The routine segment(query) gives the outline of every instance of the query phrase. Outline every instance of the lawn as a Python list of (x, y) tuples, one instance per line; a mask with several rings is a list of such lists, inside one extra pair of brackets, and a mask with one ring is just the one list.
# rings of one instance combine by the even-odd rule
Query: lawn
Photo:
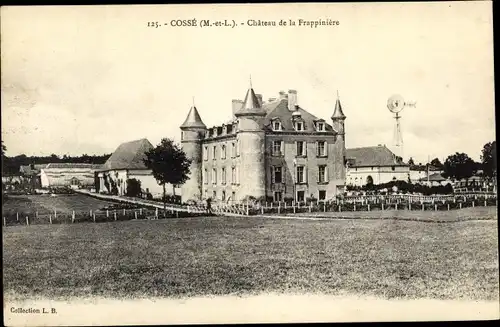
[(55, 208), (60, 213), (70, 213), (74, 210), (75, 212), (92, 210), (94, 211), (106, 207), (115, 203), (79, 194), (73, 194), (71, 195), (58, 195), (54, 196), (46, 195), (20, 195), (22, 196), (9, 195), (5, 202), (2, 205), (2, 212), (5, 214), (15, 214), (16, 212), (28, 214), (34, 214), (37, 210), (40, 215), (53, 213)]
[(3, 250), (4, 296), (9, 300), (38, 297), (58, 298), (100, 296), (114, 298), (181, 297), (201, 295), (254, 294), (265, 292), (292, 293), (316, 293), (338, 295), (370, 295), (385, 298), (426, 298), (445, 299), (498, 300), (498, 249), (497, 220), (434, 224), (412, 221), (386, 220), (289, 220), (252, 217), (210, 217), (89, 224), (14, 226), (3, 229)]
[(496, 206), (480, 206), (472, 208), (455, 209), (448, 211), (432, 211), (432, 210), (423, 212), (419, 210), (379, 210), (356, 212), (349, 211), (341, 212), (337, 211), (288, 214), (284, 216), (314, 217), (317, 218), (335, 218), (358, 219), (390, 219), (407, 220), (429, 222), (448, 222), (472, 220), (496, 220), (498, 215)]

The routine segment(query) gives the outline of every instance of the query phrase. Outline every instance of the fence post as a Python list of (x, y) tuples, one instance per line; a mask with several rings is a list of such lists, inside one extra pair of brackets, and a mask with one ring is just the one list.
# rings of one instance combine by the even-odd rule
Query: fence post
[[(272, 210), (273, 206), (273, 202), (271, 202), (271, 206), (270, 206)], [(266, 203), (266, 208), (267, 206), (267, 201)]]
[(293, 212), (295, 215), (296, 211), (296, 207), (294, 203), (293, 208)]
[(117, 221), (117, 214), (115, 210), (114, 213), (114, 220)]
[(37, 220), (38, 218), (38, 212), (37, 210), (35, 214), (36, 218)]
[(72, 214), (72, 223), (74, 223), (75, 217), (75, 212), (73, 209)]
[(49, 224), (52, 224), (52, 216), (53, 215), (49, 214)]
[(368, 211), (370, 211), (370, 204), (368, 202)]
[(450, 209), (450, 204), (448, 202), (447, 207), (448, 212)]
[(421, 206), (422, 206), (421, 210), (424, 211), (425, 209), (425, 207), (422, 201)]
[(311, 213), (312, 209), (312, 202), (311, 200), (309, 207), (309, 213)]
[(264, 206), (261, 206), (261, 214), (264, 214)]
[(106, 210), (106, 215), (107, 219), (109, 216), (109, 212), (110, 211)]
[(462, 202), (459, 203), (459, 208), (462, 209)]
[(435, 210), (436, 212), (437, 210), (437, 204), (434, 204)]
[(395, 210), (398, 210), (398, 204), (396, 201), (395, 206)]
[(137, 211), (134, 211), (134, 217), (136, 221), (137, 219)]
[(28, 227), (29, 225), (29, 219), (27, 215), (26, 217), (26, 223)]
[(281, 202), (278, 202), (278, 214), (280, 214), (281, 204)]
[(92, 217), (92, 210), (90, 210), (89, 213), (90, 217)]
[(411, 202), (410, 200), (408, 206), (409, 204), (409, 209), (411, 212)]
[(55, 207), (54, 210), (54, 218), (57, 218), (57, 212)]
[(95, 213), (93, 213), (93, 221), (95, 224), (96, 220)]
[(356, 211), (356, 203), (354, 201), (354, 211)]
[(156, 208), (155, 211), (155, 219), (158, 219), (158, 208)]
[(140, 208), (140, 213), (141, 217), (143, 213), (143, 210), (144, 209)]
[(16, 212), (16, 221), (19, 222), (19, 214), (20, 213)]
[(326, 212), (326, 201), (323, 202), (324, 206), (324, 212)]
[(381, 202), (381, 209), (383, 212), (384, 208), (384, 202)]
[(338, 211), (341, 212), (341, 204), (339, 204)]
[(284, 205), (284, 206), (285, 211), (287, 207), (287, 203), (285, 200)]
[(249, 208), (248, 201), (247, 199), (246, 212), (247, 217), (249, 214)]
[(485, 208), (487, 206), (487, 202), (485, 198), (484, 203)]
[(123, 210), (123, 216), (127, 215), (126, 214), (126, 210), (124, 208)]
[(472, 203), (472, 207), (474, 207), (475, 206), (474, 201), (473, 199)]

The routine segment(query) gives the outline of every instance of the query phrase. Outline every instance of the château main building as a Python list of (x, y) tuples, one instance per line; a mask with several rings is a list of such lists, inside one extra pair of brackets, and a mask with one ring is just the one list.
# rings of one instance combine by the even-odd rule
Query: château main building
[(192, 161), (190, 178), (182, 187), (182, 201), (211, 199), (215, 201), (231, 202), (244, 200), (250, 196), (262, 200), (284, 201), (289, 200), (304, 201), (310, 198), (322, 200), (329, 199), (344, 191), (345, 181), (345, 137), (344, 122), (346, 118), (342, 110), (340, 101), (337, 97), (331, 123), (310, 113), (297, 104), (297, 91), (280, 92), (279, 98), (271, 98), (265, 103), (260, 94), (256, 94), (250, 85), (244, 100), (232, 100), (233, 118), (227, 123), (209, 128), (204, 124), (196, 106), (192, 106), (184, 123), (180, 126), (182, 148)]

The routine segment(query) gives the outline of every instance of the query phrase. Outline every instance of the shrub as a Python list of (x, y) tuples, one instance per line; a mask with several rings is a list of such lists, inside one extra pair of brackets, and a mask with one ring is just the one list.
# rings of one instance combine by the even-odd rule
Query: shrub
[(126, 184), (126, 195), (130, 197), (140, 197), (142, 192), (141, 191), (141, 183), (139, 180), (132, 178), (134, 179), (127, 179)]

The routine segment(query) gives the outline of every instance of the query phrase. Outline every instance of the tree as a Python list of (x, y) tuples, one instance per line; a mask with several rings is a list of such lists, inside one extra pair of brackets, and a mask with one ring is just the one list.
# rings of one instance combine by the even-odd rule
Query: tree
[(494, 142), (489, 142), (485, 144), (482, 150), (481, 158), (483, 174), (485, 177), (492, 178), (497, 175), (496, 174), (496, 166), (497, 168), (496, 159), (496, 141), (492, 141)]
[(415, 165), (414, 161), (412, 157), (410, 157), (410, 159), (408, 161), (408, 165), (413, 166)]
[(448, 156), (444, 164), (444, 170), (443, 177), (449, 177), (456, 180), (466, 179), (467, 180), (474, 174), (476, 170), (475, 163), (467, 154), (458, 152), (453, 155)]
[(431, 160), (430, 165), (439, 169), (439, 170), (443, 169), (443, 165), (438, 158), (433, 158), (435, 159)]
[(171, 139), (165, 138), (155, 147), (145, 152), (146, 157), (144, 160), (145, 165), (152, 170), (153, 174), (159, 185), (163, 185), (163, 194), (164, 212), (166, 212), (166, 183), (172, 184), (174, 199), (175, 197), (175, 185), (182, 185), (189, 177), (191, 160), (187, 158), (185, 152), (176, 144)]

